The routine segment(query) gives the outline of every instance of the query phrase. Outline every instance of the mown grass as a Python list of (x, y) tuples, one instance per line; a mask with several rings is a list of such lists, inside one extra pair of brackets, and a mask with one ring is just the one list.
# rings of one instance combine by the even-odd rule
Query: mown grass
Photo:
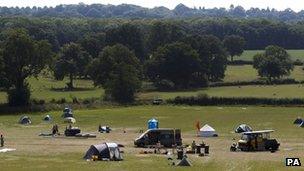
[[(251, 61), (253, 60), (253, 56), (257, 54), (257, 53), (261, 53), (265, 50), (245, 50), (243, 54), (239, 57), (237, 57), (233, 58), (236, 60), (240, 60)], [(287, 51), (291, 57), (294, 61), (298, 59), (302, 61), (303, 61), (304, 57), (304, 50), (287, 50)]]
[[(190, 170), (286, 170), (284, 161), (286, 156), (299, 157), (303, 158), (304, 150), (302, 145), (304, 138), (302, 129), (292, 124), (293, 120), (298, 116), (303, 116), (302, 108), (266, 107), (200, 107), (196, 106), (192, 107), (188, 106), (139, 106), (133, 107), (104, 108), (96, 110), (80, 110), (74, 111), (78, 126), (84, 131), (91, 132), (96, 131), (98, 123), (109, 125), (115, 130), (109, 134), (98, 134), (97, 139), (67, 139), (45, 138), (37, 136), (39, 132), (50, 130), (51, 124), (42, 123), (43, 113), (27, 113), (32, 119), (34, 125), (28, 126), (21, 126), (17, 124), (20, 115), (12, 115), (0, 114), (0, 130), (4, 133), (6, 140), (6, 146), (10, 148), (16, 148), (16, 152), (0, 153), (0, 160), (1, 170), (118, 170)], [(146, 121), (152, 117), (156, 117), (160, 123), (160, 127), (170, 127), (182, 129), (184, 143), (191, 143), (192, 139), (203, 140), (194, 136), (196, 132), (194, 126), (196, 121), (200, 120), (203, 124), (207, 123), (214, 127), (219, 134), (218, 138), (203, 139), (205, 142), (211, 146), (209, 157), (190, 156), (190, 160), (194, 166), (189, 168), (175, 168), (169, 165), (170, 163), (164, 156), (150, 155), (139, 155), (137, 150), (135, 152), (132, 144), (133, 139), (138, 135), (137, 130), (146, 128)], [(238, 136), (232, 133), (233, 129), (240, 123), (247, 123), (255, 129), (275, 129), (276, 131), (271, 135), (281, 141), (281, 150), (275, 153), (235, 153), (229, 152), (229, 146), (232, 142), (231, 138), (238, 138)], [(85, 162), (82, 157), (91, 144), (97, 144), (105, 141), (109, 142), (114, 141), (125, 145), (124, 161), (118, 162)], [(55, 119), (54, 122), (59, 123), (60, 132), (65, 127), (60, 118), (61, 111), (50, 112)], [(127, 128), (127, 134), (120, 134), (122, 128)]]

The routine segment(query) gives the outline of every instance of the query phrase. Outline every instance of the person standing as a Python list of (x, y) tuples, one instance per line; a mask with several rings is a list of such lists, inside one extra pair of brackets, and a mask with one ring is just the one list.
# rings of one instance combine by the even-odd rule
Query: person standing
[(4, 147), (4, 138), (2, 134), (1, 133), (0, 139), (0, 143), (1, 147)]

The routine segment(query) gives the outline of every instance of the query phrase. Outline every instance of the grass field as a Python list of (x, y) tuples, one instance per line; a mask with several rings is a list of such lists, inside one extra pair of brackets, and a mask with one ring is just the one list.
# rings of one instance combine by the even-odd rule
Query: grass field
[[(236, 60), (240, 60), (251, 61), (253, 60), (253, 56), (257, 54), (257, 53), (261, 53), (265, 50), (245, 50), (243, 54), (239, 57), (233, 58)], [(303, 61), (304, 57), (304, 50), (287, 50), (287, 51), (291, 57), (293, 61), (298, 59), (302, 61)]]
[[(177, 96), (187, 96), (196, 95), (199, 93), (206, 93), (211, 96), (222, 96), (229, 97), (233, 96), (250, 97), (296, 97), (304, 97), (303, 87), (298, 85), (282, 85), (278, 86), (243, 86), (240, 89), (238, 86), (232, 87), (219, 87), (206, 89), (194, 90), (179, 92), (155, 92), (141, 93), (138, 98), (149, 99), (153, 99), (154, 97), (173, 98)], [(57, 81), (52, 78), (48, 77), (39, 77), (39, 79), (31, 78), (28, 80), (30, 84), (32, 93), (32, 98), (37, 99), (43, 99), (47, 101), (51, 101), (53, 99), (58, 100), (64, 98), (69, 102), (71, 102), (73, 97), (77, 97), (78, 99), (95, 98), (99, 98), (104, 95), (104, 91), (102, 88), (98, 88), (94, 87), (92, 81), (86, 80), (76, 80), (75, 82), (76, 90), (72, 91), (65, 91), (64, 88), (68, 80), (61, 81)], [(257, 72), (251, 65), (241, 65), (239, 66), (228, 66), (225, 77), (224, 82), (249, 81), (255, 80), (259, 79)], [(304, 80), (304, 72), (300, 66), (296, 66), (294, 70), (288, 78), (293, 78), (297, 80)], [(0, 92), (0, 103), (4, 103), (7, 101), (6, 92)]]
[[(304, 151), (303, 143), (304, 137), (303, 129), (292, 124), (294, 119), (298, 116), (303, 116), (303, 108), (265, 107), (207, 107), (171, 106), (139, 106), (135, 107), (104, 108), (96, 110), (86, 110), (74, 111), (77, 121), (77, 125), (85, 132), (96, 132), (98, 124), (110, 125), (114, 130), (111, 134), (98, 134), (97, 139), (53, 138), (39, 137), (38, 134), (50, 130), (52, 124), (47, 124), (42, 122), (43, 113), (28, 114), (32, 118), (33, 124), (29, 126), (22, 126), (17, 123), (20, 115), (12, 115), (0, 114), (0, 131), (4, 133), (6, 140), (6, 147), (18, 149), (15, 152), (0, 153), (0, 160), (1, 170), (96, 170), (167, 170), (178, 169), (170, 166), (165, 156), (159, 155), (139, 155), (141, 149), (133, 148), (133, 140), (139, 135), (138, 130), (146, 127), (146, 121), (152, 117), (156, 117), (160, 122), (160, 127), (170, 127), (182, 129), (183, 141), (187, 144), (191, 143), (194, 138), (199, 143), (202, 139), (195, 136), (194, 123), (199, 119), (203, 124), (207, 123), (214, 127), (219, 134), (219, 138), (204, 138), (203, 140), (210, 145), (210, 155), (207, 157), (198, 157), (194, 155), (189, 155), (191, 161), (194, 166), (186, 170), (286, 170), (284, 161), (286, 157), (300, 157), (303, 161)], [(247, 153), (239, 152), (235, 153), (228, 151), (232, 142), (232, 138), (239, 138), (232, 131), (239, 123), (247, 123), (255, 129), (274, 129), (277, 131), (271, 136), (278, 139), (281, 144), (280, 151), (273, 153), (265, 152)], [(105, 141), (110, 142), (114, 141), (125, 145), (124, 161), (118, 162), (87, 162), (82, 159), (85, 152), (91, 144), (97, 144)], [(60, 112), (56, 112), (50, 112), (55, 119), (55, 123), (60, 123), (59, 127), (61, 132), (66, 125), (61, 123)], [(123, 134), (121, 129), (126, 129), (127, 133)], [(179, 170), (184, 170), (184, 168), (179, 168)]]
[[(259, 79), (258, 73), (257, 73), (256, 69), (253, 68), (252, 65), (238, 65), (234, 66), (229, 65), (227, 68), (225, 75), (224, 82), (229, 82), (246, 81), (250, 81)], [(304, 72), (302, 68), (304, 67), (300, 66), (295, 66), (294, 69), (289, 76), (286, 76), (286, 78), (292, 78), (299, 81), (304, 80)]]

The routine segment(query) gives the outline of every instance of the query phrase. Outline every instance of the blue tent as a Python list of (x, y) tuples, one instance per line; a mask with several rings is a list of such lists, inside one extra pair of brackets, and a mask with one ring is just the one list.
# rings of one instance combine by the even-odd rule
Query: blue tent
[(149, 120), (148, 123), (148, 129), (158, 129), (158, 120), (157, 120), (153, 118)]

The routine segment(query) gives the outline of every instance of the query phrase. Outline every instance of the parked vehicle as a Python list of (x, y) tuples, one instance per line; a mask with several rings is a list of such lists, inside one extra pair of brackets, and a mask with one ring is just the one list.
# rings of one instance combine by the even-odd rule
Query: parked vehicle
[(140, 147), (146, 147), (150, 145), (156, 145), (159, 141), (160, 143), (160, 144), (166, 147), (171, 147), (176, 144), (177, 145), (182, 145), (181, 133), (180, 129), (161, 128), (159, 129), (149, 129), (141, 135), (134, 141), (134, 145)]
[(238, 149), (242, 151), (270, 151), (272, 152), (277, 151), (280, 145), (280, 143), (278, 143), (276, 139), (270, 139), (270, 133), (274, 132), (274, 130), (261, 130), (263, 131), (258, 131), (246, 132), (242, 133), (241, 139), (239, 140), (237, 144), (231, 146), (231, 151), (235, 151)]

